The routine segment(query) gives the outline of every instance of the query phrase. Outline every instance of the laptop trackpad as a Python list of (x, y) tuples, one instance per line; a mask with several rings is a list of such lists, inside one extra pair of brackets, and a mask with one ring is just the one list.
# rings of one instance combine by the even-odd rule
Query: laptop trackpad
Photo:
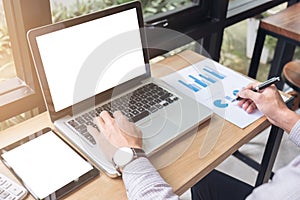
[(156, 116), (145, 122), (138, 125), (140, 128), (143, 134), (143, 147), (146, 153), (152, 152), (153, 151), (167, 142), (171, 140), (177, 136), (179, 129), (179, 127), (166, 118), (161, 116)]

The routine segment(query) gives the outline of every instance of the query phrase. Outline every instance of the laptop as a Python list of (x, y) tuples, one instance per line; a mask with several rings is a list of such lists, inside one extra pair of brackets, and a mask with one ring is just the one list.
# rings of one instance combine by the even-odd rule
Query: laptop
[(133, 2), (123, 5), (56, 23), (33, 29), (28, 32), (28, 40), (44, 97), (52, 122), (65, 138), (77, 148), (99, 168), (112, 178), (119, 175), (110, 161), (108, 161), (100, 150), (96, 148), (96, 142), (87, 129), (87, 125), (97, 126), (93, 123), (93, 118), (99, 115), (104, 109), (112, 113), (119, 109), (131, 121), (139, 127), (143, 133), (143, 147), (147, 155), (151, 156), (170, 143), (193, 129), (197, 128), (199, 124), (210, 118), (212, 111), (206, 107), (160, 80), (155, 78), (151, 77), (147, 47), (143, 25), (141, 6), (139, 2)]

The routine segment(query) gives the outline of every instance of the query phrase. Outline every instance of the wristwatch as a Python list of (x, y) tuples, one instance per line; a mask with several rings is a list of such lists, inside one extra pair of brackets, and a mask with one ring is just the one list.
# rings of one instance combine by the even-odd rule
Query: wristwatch
[(128, 147), (122, 147), (118, 149), (117, 150), (112, 159), (114, 166), (119, 173), (122, 174), (122, 172), (123, 168), (134, 160), (140, 157), (146, 157), (146, 155), (143, 149)]

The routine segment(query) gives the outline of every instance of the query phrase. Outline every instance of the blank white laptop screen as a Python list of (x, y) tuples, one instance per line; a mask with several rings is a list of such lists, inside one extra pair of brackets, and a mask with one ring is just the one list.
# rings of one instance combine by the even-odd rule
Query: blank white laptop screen
[[(145, 65), (137, 15), (137, 10), (134, 8), (129, 10), (70, 27), (40, 36), (36, 39), (44, 69), (47, 79), (55, 110), (57, 112), (81, 101), (114, 87), (119, 84), (146, 73)], [(95, 60), (95, 65), (103, 71), (99, 74), (99, 78), (96, 84), (94, 93), (89, 96), (82, 96), (74, 100), (74, 92), (77, 79), (81, 69), (89, 56), (100, 46), (110, 41), (115, 37), (120, 37), (129, 32), (134, 35), (134, 40), (129, 42), (134, 42), (137, 48), (125, 53), (112, 61), (108, 66), (97, 65), (97, 60)], [(97, 55), (97, 58), (102, 59), (107, 55)], [(107, 49), (108, 55), (114, 49)]]

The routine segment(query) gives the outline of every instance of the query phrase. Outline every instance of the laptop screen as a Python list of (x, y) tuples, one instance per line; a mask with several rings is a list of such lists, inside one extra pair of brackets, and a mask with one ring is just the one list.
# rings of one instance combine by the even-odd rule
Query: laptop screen
[[(47, 33), (36, 37), (36, 41), (42, 63), (52, 99), (55, 112), (61, 111), (66, 108), (116, 86), (146, 73), (145, 61), (143, 52), (137, 12), (136, 7), (123, 11), (72, 26), (62, 28), (53, 32)], [(92, 92), (84, 92), (76, 94), (76, 87), (88, 88), (92, 87)]]

